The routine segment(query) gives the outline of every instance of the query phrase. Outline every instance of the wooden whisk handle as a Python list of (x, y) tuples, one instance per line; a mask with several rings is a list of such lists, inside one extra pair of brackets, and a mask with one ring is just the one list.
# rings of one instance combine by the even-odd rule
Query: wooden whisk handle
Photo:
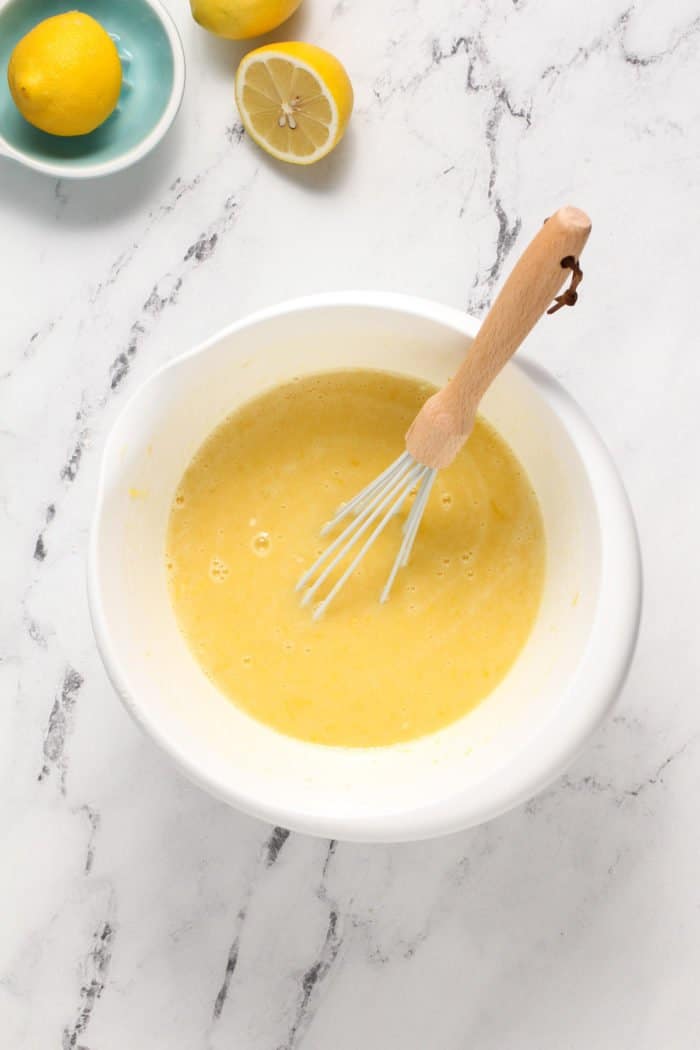
[[(520, 345), (545, 311), (554, 312), (564, 305), (573, 305), (576, 300), (576, 288), (582, 277), (578, 262), (591, 230), (591, 220), (582, 210), (569, 206), (560, 209), (547, 220), (519, 259), (481, 326), (464, 362), (446, 386), (425, 403), (405, 437), (407, 450), (421, 463), (439, 469), (449, 465), (468, 437), (473, 427), (479, 403), (489, 385)], [(562, 285), (570, 277), (571, 287), (551, 305)]]

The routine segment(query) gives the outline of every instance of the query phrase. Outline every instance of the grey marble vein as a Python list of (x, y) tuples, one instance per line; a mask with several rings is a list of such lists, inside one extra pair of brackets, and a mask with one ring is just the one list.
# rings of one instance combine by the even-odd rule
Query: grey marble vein
[(33, 332), (29, 338), (23, 352), (23, 356), (26, 358), (33, 356), (46, 338), (48, 338), (58, 322), (58, 318), (49, 322), (40, 329)]
[(513, 100), (505, 83), (498, 73), (491, 70), (489, 57), (481, 33), (473, 36), (460, 35), (445, 45), (438, 39), (432, 40), (431, 61), (418, 73), (413, 74), (407, 83), (391, 85), (387, 91), (375, 84), (374, 96), (383, 106), (397, 93), (404, 95), (417, 89), (422, 83), (445, 63), (461, 56), (465, 61), (465, 90), (477, 94), (485, 93), (490, 100), (485, 120), (485, 143), (489, 160), (487, 180), (487, 200), (497, 220), (497, 234), (494, 260), (474, 276), (467, 306), (468, 311), (480, 316), (490, 304), (494, 288), (502, 273), (505, 262), (521, 230), (521, 219), (516, 215), (509, 215), (502, 194), (498, 189), (499, 131), (504, 117), (521, 121), (526, 131), (532, 124), (532, 103), (517, 105)]
[(646, 55), (636, 53), (627, 44), (627, 35), (635, 17), (640, 13), (641, 9), (633, 5), (624, 10), (604, 33), (597, 36), (587, 44), (579, 46), (565, 62), (548, 65), (542, 73), (543, 79), (555, 77), (583, 62), (587, 62), (592, 56), (616, 47), (625, 63), (639, 70), (654, 66), (675, 55), (682, 45), (689, 42), (700, 30), (700, 17), (694, 18), (684, 27), (677, 31), (669, 45)]
[(272, 867), (277, 861), (284, 846), (288, 839), (290, 834), (289, 830), (281, 827), (274, 827), (272, 832), (265, 845), (265, 866), (268, 868)]
[[(235, 196), (228, 196), (225, 201), (222, 215), (192, 244), (186, 249), (181, 261), (176, 268), (161, 277), (152, 288), (142, 307), (142, 315), (158, 320), (164, 310), (176, 304), (184, 282), (189, 272), (210, 258), (214, 252), (220, 237), (230, 230), (235, 221), (238, 204)], [(143, 340), (151, 331), (146, 319), (139, 319), (132, 323), (129, 339), (125, 350), (119, 353), (110, 366), (109, 393), (115, 392), (130, 372), (132, 360), (137, 353)]]
[(247, 916), (247, 906), (243, 906), (238, 912), (236, 918), (234, 935), (229, 950), (226, 962), (222, 984), (218, 991), (214, 1002), (212, 1018), (215, 1023), (220, 1018), (228, 997), (233, 977), (238, 963), (241, 931)]
[(83, 454), (89, 439), (90, 433), (88, 428), (81, 429), (74, 445), (70, 452), (66, 461), (60, 471), (60, 476), (61, 480), (71, 483), (75, 480), (79, 471)]
[(158, 205), (150, 210), (143, 228), (139, 235), (139, 239), (123, 249), (111, 265), (107, 276), (93, 288), (90, 298), (92, 304), (97, 303), (102, 295), (112, 287), (135, 258), (141, 246), (164, 219), (169, 216), (177, 209), (178, 205), (201, 186), (208, 172), (196, 174), (192, 179), (186, 180), (179, 176), (172, 182), (163, 198)]
[(83, 676), (71, 666), (65, 670), (62, 684), (52, 706), (43, 742), (43, 751), (44, 761), (38, 777), (39, 782), (46, 780), (54, 771), (58, 774), (61, 793), (65, 795), (68, 764), (66, 752), (66, 745), (73, 728), (74, 712), (78, 696), (84, 684)]
[(80, 990), (80, 1003), (74, 1022), (64, 1028), (62, 1038), (62, 1050), (82, 1050), (82, 1039), (90, 1023), (95, 1008), (104, 991), (110, 968), (115, 937), (115, 927), (111, 921), (105, 920), (99, 923), (93, 935), (91, 947), (82, 965), (82, 982)]
[(225, 967), (223, 980), (215, 998), (211, 1020), (216, 1023), (220, 1018), (230, 993), (231, 985), (238, 964), (242, 931), (247, 918), (250, 902), (255, 892), (261, 870), (274, 868), (291, 832), (281, 827), (273, 827), (261, 848), (255, 874), (248, 884), (243, 901), (238, 911), (235, 919), (233, 933)]
[(40, 648), (45, 649), (47, 648), (47, 640), (39, 624), (34, 620), (25, 618), (27, 628), (27, 632), (29, 636)]
[(228, 142), (234, 145), (238, 145), (242, 140), (245, 134), (245, 130), (241, 121), (237, 120), (226, 128), (225, 134)]
[[(176, 269), (165, 274), (154, 286), (143, 304), (140, 318), (132, 322), (127, 345), (114, 359), (109, 366), (109, 385), (96, 404), (85, 404), (85, 398), (81, 396), (81, 408), (76, 414), (76, 418), (81, 424), (67, 457), (59, 472), (60, 480), (69, 484), (75, 481), (80, 469), (84, 451), (89, 443), (91, 435), (90, 427), (82, 424), (119, 388), (130, 372), (132, 361), (138, 352), (144, 338), (151, 333), (153, 324), (157, 322), (165, 309), (176, 304), (181, 289), (188, 274), (211, 258), (219, 241), (234, 225), (239, 204), (237, 195), (228, 194), (224, 201), (222, 213), (198, 239), (186, 249), (182, 258)], [(35, 547), (35, 559), (42, 562), (46, 555), (46, 549), (43, 530), (38, 536)], [(57, 499), (51, 506), (53, 518), (56, 510)]]
[[(343, 943), (342, 928), (342, 920), (336, 905), (330, 904), (328, 911), (327, 925), (323, 942), (317, 956), (301, 975), (296, 1005), (288, 1032), (283, 1042), (278, 1046), (277, 1050), (294, 1050), (299, 1045), (312, 1021), (325, 983), (334, 967)], [(330, 866), (335, 856), (337, 844), (335, 840), (329, 840), (317, 894), (322, 901), (330, 902), (326, 886)]]
[(664, 774), (668, 768), (687, 752), (693, 741), (687, 741), (666, 757), (643, 779), (628, 787), (618, 787), (613, 780), (603, 780), (599, 777), (594, 775), (588, 775), (576, 781), (566, 774), (562, 777), (559, 787), (567, 790), (580, 791), (590, 791), (594, 793), (610, 793), (616, 806), (620, 806), (628, 799), (637, 799), (651, 788), (664, 783)]
[(44, 526), (37, 536), (34, 548), (34, 559), (40, 562), (44, 560), (46, 556), (45, 531), (46, 527), (51, 524), (55, 516), (56, 510), (54, 503), (50, 503), (46, 509), (44, 517)]
[[(474, 42), (467, 71), (467, 87), (477, 93), (488, 92), (493, 100), (486, 120), (485, 137), (490, 164), (488, 175), (487, 196), (496, 216), (498, 225), (494, 259), (484, 272), (475, 275), (467, 309), (479, 317), (490, 304), (494, 288), (502, 274), (504, 265), (520, 233), (522, 222), (518, 216), (509, 217), (497, 185), (499, 156), (498, 139), (501, 122), (507, 116), (523, 122), (526, 129), (531, 126), (531, 105), (523, 108), (517, 107), (511, 99), (505, 85), (497, 75), (483, 83), (479, 80), (476, 72), (477, 60), (480, 66), (488, 66), (488, 61), (482, 40), (478, 39)], [(471, 42), (464, 41), (465, 52), (469, 53)]]
[(85, 875), (89, 875), (92, 870), (95, 857), (96, 841), (100, 827), (101, 819), (100, 813), (92, 806), (86, 803), (80, 807), (80, 812), (84, 814), (87, 820), (89, 830), (86, 851), (84, 869)]
[(302, 975), (298, 1003), (287, 1037), (277, 1050), (294, 1050), (299, 1044), (313, 1016), (312, 1007), (313, 997), (319, 994), (322, 984), (327, 978), (335, 962), (342, 945), (342, 939), (338, 929), (339, 917), (337, 911), (331, 910), (328, 917), (328, 925), (322, 947), (317, 958)]

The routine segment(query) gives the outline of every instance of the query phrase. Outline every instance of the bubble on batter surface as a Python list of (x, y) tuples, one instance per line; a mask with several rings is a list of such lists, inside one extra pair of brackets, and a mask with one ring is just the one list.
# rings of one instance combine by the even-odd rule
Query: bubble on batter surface
[(271, 545), (271, 541), (269, 533), (263, 531), (256, 534), (252, 541), (252, 547), (254, 552), (259, 556), (264, 557), (269, 553)]
[(223, 560), (215, 556), (210, 560), (209, 571), (210, 578), (217, 583), (223, 583), (228, 577), (230, 573), (229, 566)]

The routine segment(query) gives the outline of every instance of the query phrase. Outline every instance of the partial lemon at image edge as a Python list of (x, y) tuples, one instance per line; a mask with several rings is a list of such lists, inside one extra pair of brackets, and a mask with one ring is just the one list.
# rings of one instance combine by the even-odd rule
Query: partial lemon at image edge
[(224, 38), (240, 40), (258, 36), (277, 28), (295, 12), (301, 4), (301, 0), (189, 0), (194, 20), (206, 30)]
[(279, 160), (298, 165), (310, 165), (321, 159), (333, 150), (345, 133), (353, 109), (353, 89), (346, 70), (336, 57), (317, 46), (301, 42), (288, 42), (267, 45), (252, 51), (243, 58), (236, 74), (235, 87), (237, 105), (246, 132), (265, 152)]

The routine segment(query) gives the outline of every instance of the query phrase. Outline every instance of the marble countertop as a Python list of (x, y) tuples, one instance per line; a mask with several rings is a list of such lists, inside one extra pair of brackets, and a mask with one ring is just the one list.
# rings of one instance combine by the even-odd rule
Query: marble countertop
[[(189, 58), (186, 98), (176, 125), (161, 148), (137, 168), (107, 180), (83, 184), (53, 181), (3, 161), (0, 167), (2, 345), (0, 349), (0, 908), (0, 1044), (4, 1050), (218, 1050), (427, 1050), (622, 1050), (694, 1050), (700, 1041), (700, 835), (700, 638), (698, 450), (700, 443), (696, 230), (700, 186), (699, 23), (697, 2), (517, 0), (307, 0), (285, 34), (314, 40), (343, 57), (356, 87), (356, 109), (348, 138), (325, 164), (302, 172), (270, 162), (245, 138), (234, 108), (232, 78), (237, 49), (207, 36), (191, 22), (185, 0), (169, 0)], [(529, 350), (561, 379), (595, 421), (622, 469), (639, 522), (646, 572), (646, 602), (639, 649), (618, 708), (569, 773), (529, 804), (481, 828), (419, 846), (366, 847), (308, 839), (246, 819), (188, 784), (129, 720), (109, 686), (92, 639), (84, 587), (84, 558), (100, 452), (108, 429), (131, 391), (158, 366), (252, 309), (305, 292), (352, 287), (401, 289), (483, 313), (504, 270), (549, 211), (567, 201), (587, 208), (594, 220), (580, 304), (531, 337)]]

